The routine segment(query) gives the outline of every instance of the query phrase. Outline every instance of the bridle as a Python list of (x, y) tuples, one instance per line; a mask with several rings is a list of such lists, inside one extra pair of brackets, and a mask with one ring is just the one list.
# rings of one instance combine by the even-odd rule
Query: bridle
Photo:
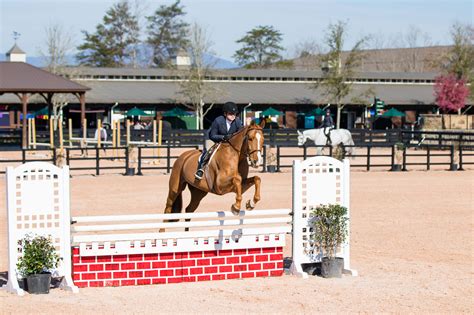
[[(261, 155), (262, 153), (262, 149), (257, 149), (251, 150), (249, 153), (248, 149), (248, 145), (245, 146), (247, 152), (242, 152), (249, 161), (250, 159), (250, 155), (256, 152), (259, 152)], [(246, 143), (248, 143), (248, 135), (249, 131), (253, 130), (257, 130), (258, 133), (260, 129), (256, 128), (248, 128), (244, 137), (243, 144)], [(234, 150), (240, 154), (241, 152), (241, 151), (234, 147), (230, 141), (229, 140), (231, 139), (225, 141), (234, 149)], [(262, 135), (263, 137), (263, 133), (262, 131)]]

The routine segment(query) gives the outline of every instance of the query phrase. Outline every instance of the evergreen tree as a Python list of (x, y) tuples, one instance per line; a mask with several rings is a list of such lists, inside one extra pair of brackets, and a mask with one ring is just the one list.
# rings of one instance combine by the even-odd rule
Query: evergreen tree
[(280, 52), (284, 49), (280, 44), (282, 40), (282, 35), (279, 31), (274, 29), (273, 26), (257, 26), (257, 27), (248, 32), (245, 36), (235, 42), (243, 44), (243, 47), (235, 52), (234, 56), (235, 60), (238, 64), (247, 68), (261, 68), (266, 67), (282, 59)]
[(77, 58), (81, 65), (103, 67), (122, 67), (128, 65), (131, 61), (131, 52), (133, 48), (139, 41), (139, 28), (137, 18), (131, 12), (128, 1), (125, 0), (113, 5), (107, 12), (103, 19), (103, 23), (96, 26), (96, 32), (91, 34), (86, 31), (82, 31), (85, 37), (85, 42), (78, 47), (79, 52)]
[(148, 34), (147, 43), (151, 46), (153, 53), (152, 64), (157, 67), (164, 67), (170, 64), (170, 59), (175, 56), (180, 49), (187, 49), (189, 42), (188, 38), (189, 24), (185, 22), (182, 18), (185, 14), (183, 8), (180, 4), (180, 0), (178, 0), (170, 6), (161, 5), (155, 12), (154, 15), (147, 17), (149, 23), (147, 28), (148, 30)]

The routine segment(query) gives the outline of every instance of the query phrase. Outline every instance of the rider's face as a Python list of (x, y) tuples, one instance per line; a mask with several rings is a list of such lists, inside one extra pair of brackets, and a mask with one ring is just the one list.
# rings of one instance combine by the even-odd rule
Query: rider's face
[(234, 121), (236, 117), (237, 116), (233, 113), (226, 112), (225, 115), (226, 119), (230, 121)]

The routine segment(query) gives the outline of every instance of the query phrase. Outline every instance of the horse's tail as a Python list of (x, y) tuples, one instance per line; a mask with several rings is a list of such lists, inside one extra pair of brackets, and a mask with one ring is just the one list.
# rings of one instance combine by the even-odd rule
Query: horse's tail
[(175, 162), (172, 169), (170, 176), (169, 183), (169, 189), (167, 201), (166, 206), (165, 213), (180, 213), (182, 209), (183, 205), (182, 191), (186, 188), (186, 183), (182, 176), (185, 161), (193, 151), (187, 151), (182, 154)]
[(351, 131), (346, 131), (348, 132), (348, 136), (349, 138), (348, 143), (350, 146), (348, 152), (352, 157), (355, 153), (355, 144), (352, 138), (352, 136), (350, 132)]

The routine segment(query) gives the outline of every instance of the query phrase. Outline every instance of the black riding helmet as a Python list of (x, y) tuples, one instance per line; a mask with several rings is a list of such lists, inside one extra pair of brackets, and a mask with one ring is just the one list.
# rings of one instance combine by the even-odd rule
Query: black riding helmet
[(226, 102), (223, 107), (223, 112), (225, 112), (235, 114), (239, 113), (237, 105), (233, 102)]

